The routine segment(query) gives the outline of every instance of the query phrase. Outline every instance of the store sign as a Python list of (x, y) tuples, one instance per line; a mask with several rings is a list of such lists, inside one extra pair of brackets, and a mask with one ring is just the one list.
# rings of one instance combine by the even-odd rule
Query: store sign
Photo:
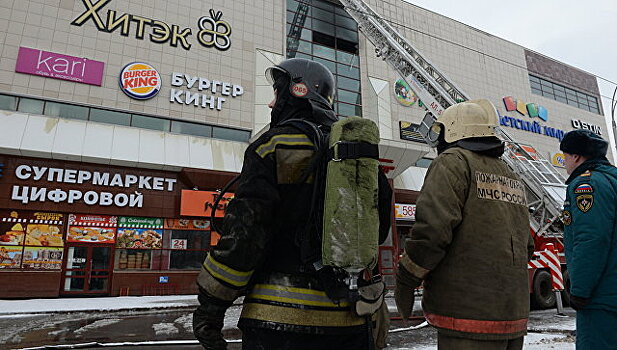
[(395, 206), (395, 216), (396, 220), (402, 220), (415, 221), (416, 208), (416, 204), (404, 204), (396, 203)]
[(84, 214), (70, 214), (68, 220), (68, 225), (67, 242), (93, 243), (114, 243), (116, 234), (117, 217), (111, 216)]
[(403, 79), (399, 79), (395, 82), (394, 89), (394, 93), (398, 102), (404, 106), (409, 107), (415, 104), (418, 100), (417, 96), (413, 92), (408, 84)]
[[(180, 215), (185, 216), (193, 216), (210, 217), (216, 200), (220, 194), (219, 192), (211, 191), (182, 190)], [(224, 217), (224, 212), (229, 202), (229, 201), (233, 199), (233, 193), (226, 193), (225, 197), (221, 198), (215, 210), (215, 217)]]
[(54, 213), (38, 212), (9, 211), (5, 213), (0, 214), (0, 245), (21, 245), (51, 247), (63, 247), (64, 243), (61, 230), (63, 223), (63, 214)]
[(161, 78), (158, 71), (152, 66), (147, 63), (141, 62), (134, 62), (126, 65), (120, 73), (119, 80), (119, 84), (122, 91), (128, 96), (134, 99), (143, 100), (149, 99), (157, 95), (161, 88)]
[(159, 229), (163, 228), (163, 219), (159, 218), (134, 217), (133, 217), (118, 217), (118, 227), (135, 228), (152, 228)]
[(600, 126), (592, 124), (576, 119), (573, 119), (571, 120), (572, 126), (573, 128), (578, 129), (582, 129), (589, 130), (597, 134), (598, 135), (602, 135), (602, 131)]
[[(201, 77), (193, 76), (186, 74), (173, 72), (171, 80), (171, 85), (175, 87), (184, 87), (186, 90), (172, 88), (170, 92), (170, 102), (191, 105), (198, 107), (221, 110), (223, 104), (227, 99), (223, 96), (235, 98), (243, 95), (245, 89), (240, 85), (234, 84), (217, 80), (212, 80)], [(194, 92), (187, 91), (192, 88)]]
[[(15, 168), (15, 177), (20, 180), (28, 180), (35, 183), (47, 181), (53, 183), (67, 184), (73, 187), (82, 185), (89, 190), (73, 189), (50, 188), (43, 186), (32, 186), (12, 185), (11, 200), (26, 204), (30, 202), (48, 202), (74, 204), (83, 203), (89, 206), (99, 205), (105, 207), (113, 206), (121, 208), (127, 207), (134, 208), (142, 208), (144, 204), (143, 190), (166, 192), (173, 192), (177, 180), (173, 178), (165, 178), (161, 177), (130, 174), (59, 168), (21, 164)], [(92, 190), (92, 185), (112, 189), (126, 189), (127, 192), (114, 193), (102, 190)]]
[(550, 157), (551, 163), (552, 165), (558, 167), (565, 168), (565, 157), (563, 153), (559, 152), (555, 153), (550, 153)]
[(198, 219), (165, 219), (164, 226), (165, 229), (176, 230), (191, 230), (204, 231), (210, 229), (210, 223), (208, 220)]
[(185, 239), (172, 239), (171, 242), (171, 249), (177, 249), (186, 250), (187, 248), (187, 240)]
[[(119, 29), (122, 36), (129, 37), (131, 30), (134, 30), (136, 39), (143, 40), (146, 35), (146, 31), (150, 31), (148, 37), (151, 42), (162, 44), (169, 42), (170, 46), (177, 47), (179, 43), (184, 49), (189, 50), (192, 45), (189, 38), (192, 34), (192, 28), (181, 28), (177, 25), (167, 23), (163, 21), (126, 13), (120, 15), (114, 10), (107, 10), (106, 15), (99, 12), (112, 0), (99, 0), (95, 2), (91, 0), (81, 0), (86, 10), (72, 21), (71, 25), (80, 26), (91, 20), (99, 31), (111, 33)], [(227, 50), (231, 45), (230, 37), (232, 30), (230, 24), (221, 19), (223, 15), (222, 11), (215, 12), (212, 8), (209, 12), (210, 17), (204, 16), (197, 21), (198, 29), (196, 33), (197, 40), (203, 47), (214, 47), (220, 50)]]
[(92, 60), (82, 57), (69, 56), (57, 53), (24, 47), (20, 47), (19, 49), (15, 71), (17, 72), (77, 82), (87, 84), (101, 86), (103, 77), (104, 63), (100, 61)]
[[(516, 129), (543, 135), (555, 138), (561, 141), (565, 135), (565, 131), (545, 125), (540, 124), (538, 121), (530, 121), (503, 115), (497, 110), (499, 117), (500, 125)], [(536, 117), (542, 121), (548, 121), (548, 109), (533, 103), (526, 103), (508, 96), (503, 98), (506, 111), (515, 111), (519, 114), (531, 118), (536, 118)]]

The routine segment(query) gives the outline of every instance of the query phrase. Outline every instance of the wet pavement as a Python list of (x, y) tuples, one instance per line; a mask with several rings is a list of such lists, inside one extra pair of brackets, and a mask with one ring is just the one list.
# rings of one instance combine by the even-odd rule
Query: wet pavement
[[(45, 345), (76, 344), (94, 342), (106, 343), (183, 340), (195, 343), (192, 331), (192, 308), (185, 308), (145, 311), (132, 311), (80, 312), (49, 314), (0, 315), (0, 349), (19, 349), (39, 347)], [(530, 333), (525, 349), (573, 349), (574, 311), (566, 308), (566, 316), (557, 316), (555, 310), (541, 310), (533, 311), (530, 320)], [(388, 349), (416, 349), (420, 350), (436, 348), (436, 330), (430, 327), (425, 327), (420, 329), (390, 333)], [(232, 306), (226, 316), (224, 333), (225, 339), (238, 341), (229, 344), (228, 349), (233, 350), (241, 349), (241, 334), (235, 325), (239, 316), (240, 306)], [(202, 349), (198, 344), (173, 344), (140, 345), (138, 349)], [(391, 331), (403, 327), (402, 322), (394, 320), (391, 325)], [(114, 346), (113, 349), (136, 349), (136, 346)], [(422, 320), (416, 320), (408, 325), (418, 324)], [(80, 347), (90, 349), (96, 347)]]

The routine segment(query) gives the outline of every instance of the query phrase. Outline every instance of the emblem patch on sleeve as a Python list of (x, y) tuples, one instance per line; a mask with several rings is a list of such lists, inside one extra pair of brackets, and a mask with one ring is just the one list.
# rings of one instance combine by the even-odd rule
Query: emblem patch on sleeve
[(585, 213), (589, 211), (592, 207), (593, 203), (594, 200), (593, 195), (587, 194), (585, 195), (580, 195), (576, 197), (576, 200), (577, 206), (581, 211)]
[(593, 191), (593, 189), (591, 185), (586, 183), (584, 183), (575, 188), (574, 192), (575, 194), (588, 193), (592, 193)]
[(586, 177), (591, 176), (591, 171), (588, 170), (584, 172), (580, 175), (578, 176), (582, 177)]
[(571, 224), (572, 220), (571, 214), (568, 210), (564, 210), (562, 214), (562, 221), (564, 224), (564, 225), (568, 226)]

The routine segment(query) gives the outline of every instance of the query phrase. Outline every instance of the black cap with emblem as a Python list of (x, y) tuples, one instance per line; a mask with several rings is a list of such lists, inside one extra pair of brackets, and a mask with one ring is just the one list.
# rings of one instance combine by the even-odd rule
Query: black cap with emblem
[(580, 155), (589, 159), (605, 158), (608, 148), (608, 142), (598, 135), (589, 130), (578, 129), (566, 133), (560, 144), (560, 150), (565, 153)]

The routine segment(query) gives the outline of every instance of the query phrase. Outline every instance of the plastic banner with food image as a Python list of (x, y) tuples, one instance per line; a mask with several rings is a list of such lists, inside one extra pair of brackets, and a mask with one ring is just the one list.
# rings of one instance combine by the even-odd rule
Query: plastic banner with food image
[(163, 226), (163, 218), (120, 217), (118, 221), (118, 231), (116, 243), (116, 248), (147, 249), (158, 249), (162, 248)]
[(195, 230), (202, 231), (200, 230), (206, 231), (210, 230), (210, 223), (208, 220), (198, 219), (165, 219), (164, 228), (172, 230)]
[(68, 220), (68, 226), (67, 241), (70, 242), (106, 243), (114, 243), (116, 235), (117, 217), (113, 216), (96, 215), (84, 214), (86, 215), (70, 214)]
[(23, 246), (0, 246), (0, 269), (13, 268), (19, 268), (21, 264)]
[(44, 269), (48, 270), (59, 269), (61, 268), (63, 253), (63, 248), (43, 247), (25, 247), (24, 250), (22, 264), (22, 268), (39, 269)]
[(11, 211), (6, 215), (2, 215), (0, 226), (0, 245), (50, 246), (63, 247), (64, 243), (62, 235), (63, 215), (58, 213), (18, 211)]

